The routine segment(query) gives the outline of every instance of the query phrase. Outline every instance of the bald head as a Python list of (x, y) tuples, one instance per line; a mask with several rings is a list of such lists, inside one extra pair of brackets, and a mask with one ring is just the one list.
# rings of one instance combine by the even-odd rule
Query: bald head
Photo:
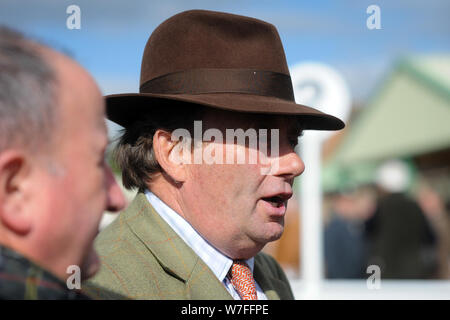
[[(92, 77), (77, 63), (64, 55), (25, 38), (18, 33), (2, 27), (0, 32), (0, 151), (13, 146), (18, 146), (26, 148), (30, 151), (45, 150), (52, 144), (55, 136), (54, 131), (58, 124), (65, 123), (58, 118), (66, 113), (60, 111), (67, 108), (76, 113), (81, 98), (88, 96), (98, 101), (99, 106), (103, 104), (101, 93)], [(99, 112), (104, 112), (103, 108), (99, 108)]]
[(13, 146), (24, 146), (30, 148), (37, 149), (40, 145), (39, 141), (47, 141), (54, 121), (54, 112), (56, 85), (55, 75), (51, 67), (39, 52), (39, 46), (25, 39), (19, 34), (5, 28), (0, 28), (0, 147), (1, 151)]
[(124, 198), (105, 160), (105, 150), (108, 142), (106, 129), (104, 100), (94, 80), (82, 67), (68, 57), (4, 29), (0, 30), (0, 244), (16, 250), (61, 278), (65, 277), (67, 268), (74, 264), (81, 268), (83, 278), (92, 275), (98, 268), (98, 260), (92, 245), (103, 211), (119, 211), (124, 205)]
[(63, 132), (72, 132), (81, 131), (80, 123), (74, 120), (78, 118), (84, 118), (87, 113), (93, 114), (91, 118), (97, 119), (97, 124), (104, 132), (106, 129), (104, 119), (105, 112), (104, 99), (95, 81), (90, 74), (75, 61), (62, 54), (45, 47), (40, 46), (39, 52), (42, 57), (51, 68), (54, 76), (54, 82), (57, 89), (54, 95), (55, 108), (53, 109), (55, 122), (53, 126), (53, 133), (57, 132), (51, 140), (53, 145), (59, 146), (64, 143), (65, 139), (72, 139)]

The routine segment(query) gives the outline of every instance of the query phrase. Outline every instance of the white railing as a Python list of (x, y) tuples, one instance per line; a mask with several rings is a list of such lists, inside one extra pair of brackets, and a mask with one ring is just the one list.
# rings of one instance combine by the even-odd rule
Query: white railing
[(415, 300), (420, 299), (429, 300), (427, 299), (450, 300), (450, 280), (381, 280), (381, 285), (380, 289), (370, 289), (365, 280), (324, 280), (317, 283), (316, 289), (312, 292), (307, 290), (304, 281), (296, 279), (290, 281), (296, 299), (303, 300), (309, 299), (318, 300), (334, 300), (338, 299), (349, 300), (375, 300), (384, 299), (389, 300), (410, 299)]

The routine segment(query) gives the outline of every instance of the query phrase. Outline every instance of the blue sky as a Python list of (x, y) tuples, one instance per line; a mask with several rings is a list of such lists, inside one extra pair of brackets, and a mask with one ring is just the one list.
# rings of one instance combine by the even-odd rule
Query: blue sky
[[(354, 99), (364, 103), (370, 92), (397, 58), (410, 55), (441, 53), (450, 53), (450, 0), (403, 0), (399, 1), (389, 0), (381, 1), (369, 0), (317, 1), (215, 0), (167, 0), (163, 1), (145, 0), (118, 1), (114, 0), (37, 0), (33, 1), (17, 0), (1, 0), (0, 5), (0, 24), (15, 28), (56, 48), (69, 53), (93, 74), (104, 93), (138, 92), (140, 64), (145, 43), (155, 27), (172, 15), (188, 9), (208, 9), (250, 16), (273, 23), (277, 28), (283, 42), (289, 66), (304, 61), (313, 61), (325, 63), (340, 71), (348, 83)], [(366, 8), (373, 3), (381, 8), (381, 30), (369, 30), (366, 26)], [(66, 8), (73, 3), (81, 8), (81, 30), (66, 29)]]

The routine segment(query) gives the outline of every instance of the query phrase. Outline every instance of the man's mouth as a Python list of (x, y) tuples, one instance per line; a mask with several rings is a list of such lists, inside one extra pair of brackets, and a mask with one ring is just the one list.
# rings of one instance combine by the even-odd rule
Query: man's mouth
[(287, 202), (288, 201), (279, 196), (271, 196), (273, 197), (269, 197), (263, 198), (261, 199), (267, 202), (274, 207), (278, 208), (286, 205)]
[(273, 208), (278, 208), (280, 212), (285, 210), (286, 209), (288, 200), (292, 197), (292, 192), (280, 192), (280, 193), (269, 195), (271, 196), (264, 197), (260, 199), (264, 201)]

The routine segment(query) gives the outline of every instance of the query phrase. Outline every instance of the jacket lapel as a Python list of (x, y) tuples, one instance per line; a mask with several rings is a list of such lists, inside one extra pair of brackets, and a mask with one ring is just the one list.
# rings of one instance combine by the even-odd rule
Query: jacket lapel
[(225, 287), (217, 278), (212, 272), (206, 264), (198, 257), (198, 261), (194, 268), (191, 276), (186, 283), (188, 292), (188, 299), (192, 299), (225, 300), (231, 300), (233, 299)]
[(266, 296), (270, 300), (276, 300), (285, 299), (288, 297), (280, 297), (279, 293), (288, 292), (290, 290), (285, 283), (278, 279), (271, 276), (272, 272), (269, 269), (267, 265), (262, 260), (258, 254), (255, 258), (254, 276), (255, 280), (259, 285)]
[(135, 236), (143, 242), (149, 251), (148, 253), (154, 256), (166, 273), (185, 283), (186, 287), (186, 299), (233, 299), (223, 285), (215, 276), (209, 268), (160, 216), (150, 204), (144, 193), (138, 193), (136, 197), (130, 205), (128, 212), (134, 212), (138, 214), (127, 222)]

